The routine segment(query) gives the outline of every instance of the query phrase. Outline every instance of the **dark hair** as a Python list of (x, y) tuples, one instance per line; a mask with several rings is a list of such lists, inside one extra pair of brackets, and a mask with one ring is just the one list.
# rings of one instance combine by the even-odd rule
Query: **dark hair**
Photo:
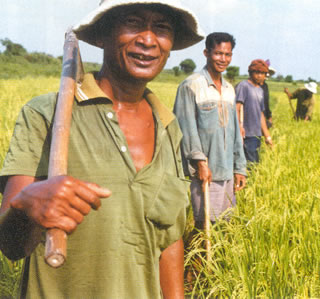
[(232, 47), (232, 50), (235, 46), (236, 42), (233, 36), (227, 33), (223, 32), (215, 32), (210, 34), (206, 37), (205, 46), (206, 44), (206, 49), (209, 50), (213, 49), (215, 46), (220, 44), (223, 42), (230, 42)]

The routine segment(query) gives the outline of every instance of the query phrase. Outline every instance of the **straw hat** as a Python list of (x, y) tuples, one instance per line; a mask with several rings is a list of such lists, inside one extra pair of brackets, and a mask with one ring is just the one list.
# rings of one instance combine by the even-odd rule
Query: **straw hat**
[(268, 73), (271, 77), (272, 76), (276, 73), (276, 70), (270, 66), (269, 67)]
[(102, 48), (102, 44), (100, 40), (101, 36), (97, 35), (98, 29), (97, 24), (99, 20), (114, 8), (122, 6), (127, 6), (137, 4), (144, 4), (151, 5), (153, 4), (162, 5), (172, 10), (175, 20), (180, 20), (178, 24), (179, 28), (175, 31), (175, 41), (172, 50), (177, 50), (186, 48), (195, 44), (204, 38), (204, 34), (199, 25), (197, 18), (191, 10), (181, 5), (180, 0), (101, 0), (99, 7), (94, 10), (79, 23), (74, 26), (73, 30), (78, 38), (79, 39), (95, 46)]
[(276, 72), (276, 70), (272, 67), (270, 66), (271, 64), (270, 60), (269, 59), (265, 60), (265, 61), (268, 66), (268, 70), (269, 68), (268, 73), (267, 75), (269, 76), (273, 76)]
[(315, 94), (316, 92), (317, 94), (317, 84), (314, 82), (310, 82), (305, 84), (304, 83), (305, 88), (311, 92)]

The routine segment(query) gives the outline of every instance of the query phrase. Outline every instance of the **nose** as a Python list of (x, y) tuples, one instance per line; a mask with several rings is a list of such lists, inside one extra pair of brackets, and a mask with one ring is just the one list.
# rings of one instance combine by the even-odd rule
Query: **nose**
[(221, 56), (221, 61), (225, 62), (226, 60), (226, 56), (227, 55), (223, 54)]
[(146, 48), (148, 48), (155, 47), (156, 45), (157, 36), (156, 35), (152, 30), (151, 28), (145, 28), (144, 30), (140, 32), (136, 40), (136, 43)]

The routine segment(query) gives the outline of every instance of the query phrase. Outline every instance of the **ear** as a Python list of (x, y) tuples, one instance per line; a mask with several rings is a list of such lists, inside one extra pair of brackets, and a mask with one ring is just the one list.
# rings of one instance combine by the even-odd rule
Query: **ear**
[(203, 53), (206, 58), (208, 58), (209, 54), (209, 50), (208, 49), (204, 49)]

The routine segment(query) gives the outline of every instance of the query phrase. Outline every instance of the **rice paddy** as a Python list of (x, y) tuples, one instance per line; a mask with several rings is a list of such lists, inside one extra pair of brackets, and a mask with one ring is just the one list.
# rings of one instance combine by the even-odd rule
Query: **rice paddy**
[[(320, 160), (319, 156), (320, 142), (319, 134), (320, 128), (320, 97), (316, 95), (316, 107), (312, 122), (297, 122), (293, 120), (287, 97), (282, 91), (283, 84), (270, 81), (269, 86), (271, 94), (274, 126), (271, 130), (274, 146), (272, 150), (263, 145), (261, 152), (261, 163), (250, 172), (247, 187), (237, 195), (237, 205), (232, 211), (228, 211), (228, 221), (222, 219), (212, 226), (210, 240), (212, 245), (211, 260), (207, 260), (203, 245), (204, 236), (201, 232), (189, 243), (192, 226), (192, 211), (188, 210), (189, 220), (186, 232), (184, 237), (186, 241), (185, 266), (193, 271), (194, 276), (191, 284), (186, 281), (186, 296), (193, 298), (214, 298), (218, 297), (247, 298), (320, 298), (320, 213), (319, 209), (320, 193)], [(36, 95), (58, 90), (59, 78), (29, 78), (18, 80), (0, 80), (0, 166), (2, 165), (10, 140), (16, 118), (22, 105)], [(19, 285), (19, 276), (22, 262), (11, 263), (0, 254), (0, 298), (15, 298)], [(173, 104), (178, 83), (165, 83), (156, 81), (148, 85), (164, 102), (171, 109)], [(293, 91), (298, 86), (288, 85), (289, 89)]]

